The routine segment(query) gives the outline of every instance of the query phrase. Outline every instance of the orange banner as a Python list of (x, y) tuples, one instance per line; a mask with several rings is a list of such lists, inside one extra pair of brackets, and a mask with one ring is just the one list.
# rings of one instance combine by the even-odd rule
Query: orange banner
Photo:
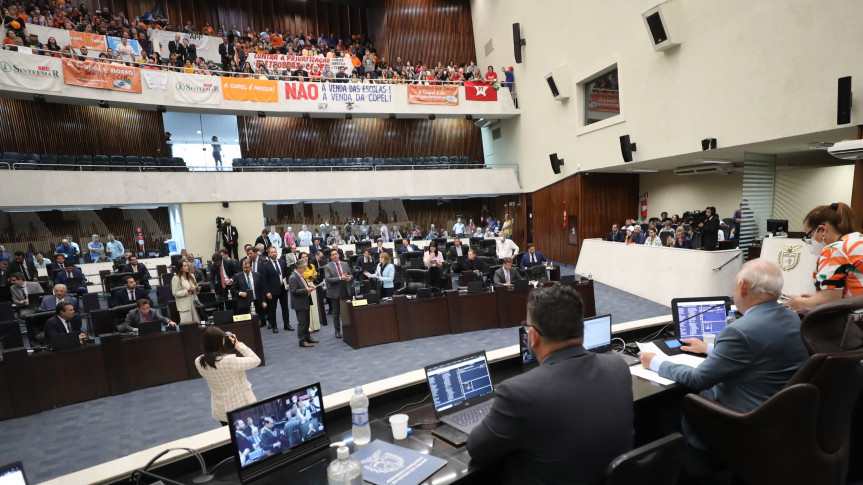
[(252, 101), (278, 103), (278, 81), (255, 79), (233, 78), (221, 78), (222, 86), (222, 95), (224, 100)]
[(458, 92), (458, 86), (454, 85), (408, 85), (408, 102), (415, 104), (459, 105)]
[(107, 49), (106, 38), (104, 35), (100, 35), (83, 32), (69, 31), (71, 42), (71, 46), (74, 48), (86, 47), (91, 50), (106, 51)]
[(68, 84), (92, 88), (138, 93), (142, 92), (140, 68), (90, 61), (80, 61), (72, 59), (63, 59), (63, 66), (64, 82)]
[(620, 112), (619, 99), (619, 91), (601, 90), (593, 90), (589, 95), (588, 111), (596, 111), (618, 113)]

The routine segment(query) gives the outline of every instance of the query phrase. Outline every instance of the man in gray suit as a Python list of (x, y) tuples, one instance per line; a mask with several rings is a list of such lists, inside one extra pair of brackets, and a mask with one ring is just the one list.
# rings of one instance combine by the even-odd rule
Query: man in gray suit
[(18, 272), (11, 274), (8, 279), (13, 304), (18, 308), (19, 316), (24, 316), (35, 313), (40, 297), (43, 293), (43, 290), (39, 283), (32, 281), (27, 281), (22, 273)]
[(511, 257), (505, 257), (504, 260), (503, 267), (496, 270), (493, 276), (493, 285), (503, 285), (508, 287), (512, 287), (514, 281), (523, 279), (517, 270), (513, 268), (513, 261)]
[[(800, 317), (777, 302), (783, 288), (783, 278), (780, 268), (770, 260), (756, 259), (743, 265), (734, 282), (734, 300), (737, 307), (745, 315), (718, 333), (713, 346), (695, 338), (682, 340), (687, 344), (680, 348), (685, 351), (707, 354), (707, 359), (696, 368), (669, 362), (661, 356), (650, 353), (640, 353), (643, 366), (696, 391), (700, 391), (700, 395), (742, 412), (751, 411), (784, 387), (795, 372), (809, 358), (800, 336)], [(696, 476), (711, 470), (702, 468), (703, 462), (696, 457), (691, 460), (683, 460), (686, 471)], [(684, 435), (697, 456), (697, 450), (704, 450), (704, 446), (689, 429), (687, 423), (683, 422)]]
[(335, 338), (341, 338), (340, 309), (340, 301), (349, 299), (349, 290), (348, 285), (352, 278), (350, 274), (350, 268), (348, 263), (340, 260), (339, 250), (333, 249), (329, 252), (331, 262), (324, 267), (325, 276), (325, 280), (327, 284), (327, 297), (329, 301), (332, 314), (335, 333)]
[(593, 483), (599, 480), (608, 464), (616, 457), (633, 447), (633, 406), (632, 379), (626, 363), (616, 356), (589, 352), (583, 347), (583, 302), (575, 290), (569, 286), (555, 285), (532, 290), (528, 299), (527, 320), (529, 347), (541, 365), (527, 372), (504, 381), (495, 390), (496, 397), (489, 413), (471, 433), (467, 443), (467, 449), (473, 460), (485, 464), (502, 461), (504, 482), (514, 484), (537, 483)]
[(300, 347), (313, 347), (319, 341), (312, 338), (310, 334), (310, 312), (311, 294), (314, 290), (314, 286), (308, 285), (302, 275), (308, 264), (306, 260), (298, 260), (294, 271), (292, 271), (288, 281), (290, 292), (292, 306), (296, 314), (298, 323), (297, 330)]
[(141, 323), (154, 321), (159, 323), (163, 326), (173, 328), (177, 327), (176, 323), (163, 316), (157, 311), (150, 308), (150, 301), (142, 298), (137, 301), (137, 307), (128, 313), (125, 321), (121, 324), (116, 325), (117, 332), (137, 332)]

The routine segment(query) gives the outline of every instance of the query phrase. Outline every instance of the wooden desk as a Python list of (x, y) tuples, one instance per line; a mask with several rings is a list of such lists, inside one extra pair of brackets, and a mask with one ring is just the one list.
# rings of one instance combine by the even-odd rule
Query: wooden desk
[(506, 328), (520, 325), (526, 319), (527, 311), (527, 300), (532, 287), (526, 288), (511, 289), (504, 286), (495, 286), (492, 291), (495, 296), (499, 314), (499, 328)]
[(350, 346), (355, 349), (381, 344), (390, 343), (399, 341), (399, 329), (396, 317), (396, 306), (394, 302), (387, 302), (356, 307), (348, 301), (341, 300), (340, 305), (343, 340)]
[(104, 364), (103, 347), (97, 344), (91, 344), (68, 350), (40, 352), (29, 356), (28, 360), (32, 381), (24, 388), (24, 392), (32, 392), (36, 390), (40, 411), (108, 396), (109, 386)]
[(594, 284), (593, 280), (582, 279), (584, 280), (575, 283), (572, 285), (581, 297), (584, 305), (583, 314), (584, 317), (591, 317), (596, 315), (595, 297), (594, 290)]
[[(203, 354), (202, 336), (206, 326), (201, 326), (197, 324), (185, 324), (180, 326), (182, 341), (185, 357), (185, 364), (188, 370), (188, 379), (202, 378), (196, 367), (194, 359)], [(264, 351), (257, 316), (253, 316), (252, 320), (227, 324), (217, 326), (225, 332), (231, 331), (242, 342), (252, 349), (261, 360), (261, 366), (265, 365)]]
[(155, 334), (131, 337), (123, 337), (118, 334), (105, 335), (100, 338), (104, 351), (103, 370), (107, 372), (111, 394), (116, 395), (168, 383), (189, 379), (189, 374), (181, 332), (168, 331)]
[(14, 409), (12, 401), (11, 392), (8, 392), (9, 389), (8, 382), (5, 371), (5, 362), (0, 360), (0, 420), (9, 419), (15, 416)]
[(450, 290), (446, 292), (449, 311), (450, 326), (452, 333), (456, 334), (465, 332), (491, 329), (499, 327), (499, 314), (496, 294), (491, 292), (471, 293), (462, 293)]
[(451, 333), (448, 311), (447, 299), (443, 297), (436, 297), (424, 299), (409, 299), (404, 295), (398, 295), (393, 298), (396, 309), (396, 317), (400, 341), (405, 341), (420, 338), (442, 335)]

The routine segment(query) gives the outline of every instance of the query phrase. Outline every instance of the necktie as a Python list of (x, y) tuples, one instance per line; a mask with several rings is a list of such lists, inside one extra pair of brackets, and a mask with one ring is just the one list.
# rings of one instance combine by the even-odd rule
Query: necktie
[(257, 260), (254, 260), (252, 263), (252, 271), (257, 272)]
[(506, 283), (510, 284), (510, 274), (509, 270), (506, 270), (505, 268)]
[(273, 261), (272, 263), (276, 270), (280, 278), (280, 280), (282, 279), (282, 275), (280, 269), (280, 268), (276, 261)]
[(249, 273), (246, 273), (247, 285), (249, 289), (253, 289), (252, 286), (252, 282)]
[(224, 269), (224, 264), (222, 264), (221, 266), (220, 264), (221, 281), (221, 285), (223, 289), (226, 287), (226, 280), (227, 278), (226, 273)]
[(65, 330), (65, 333), (70, 333), (70, 328), (67, 321), (61, 319), (62, 322)]
[(531, 257), (531, 262), (534, 263), (536, 262), (535, 255), (536, 254), (532, 254)]
[(336, 267), (340, 277), (344, 276), (343, 275), (343, 273), (341, 269), (340, 263), (336, 262), (337, 263), (334, 263)]
[(147, 314), (143, 314), (142, 316), (143, 318), (143, 322), (147, 322), (148, 318), (148, 315)]
[(31, 279), (29, 275), (29, 272), (27, 268), (26, 262), (24, 262), (23, 265), (23, 270), (25, 277), (28, 281)]
[(138, 272), (137, 265), (134, 265), (132, 269), (133, 273), (137, 273)]
[(128, 293), (130, 302), (134, 301), (134, 295), (132, 291), (130, 290)]
[(67, 272), (67, 278), (71, 279), (72, 277), (72, 272), (71, 270)]

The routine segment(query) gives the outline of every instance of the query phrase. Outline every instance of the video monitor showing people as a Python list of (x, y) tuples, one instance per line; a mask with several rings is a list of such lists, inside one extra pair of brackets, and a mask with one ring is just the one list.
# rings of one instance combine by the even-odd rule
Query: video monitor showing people
[(307, 446), (317, 448), (318, 438), (326, 435), (323, 414), (322, 400), (320, 384), (316, 383), (228, 412), (232, 443), (237, 454), (239, 467), (245, 468), (291, 453)]

